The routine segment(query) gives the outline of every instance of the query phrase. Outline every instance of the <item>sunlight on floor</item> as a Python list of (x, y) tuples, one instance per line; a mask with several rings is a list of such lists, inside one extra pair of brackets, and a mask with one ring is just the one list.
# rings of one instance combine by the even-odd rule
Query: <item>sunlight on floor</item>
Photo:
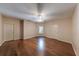
[(45, 43), (44, 37), (39, 37), (38, 40), (38, 55), (44, 55)]

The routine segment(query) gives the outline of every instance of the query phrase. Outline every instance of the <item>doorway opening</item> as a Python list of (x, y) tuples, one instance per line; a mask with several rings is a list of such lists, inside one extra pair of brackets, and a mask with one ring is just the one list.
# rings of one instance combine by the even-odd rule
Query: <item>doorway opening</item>
[(42, 36), (43, 36), (44, 32), (44, 27), (43, 26), (39, 26), (38, 31), (39, 35)]

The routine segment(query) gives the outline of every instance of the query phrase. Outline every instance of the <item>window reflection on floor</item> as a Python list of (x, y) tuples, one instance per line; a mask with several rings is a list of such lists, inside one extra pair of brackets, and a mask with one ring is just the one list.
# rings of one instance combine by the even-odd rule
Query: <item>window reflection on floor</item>
[(38, 40), (38, 45), (37, 52), (38, 50), (38, 55), (44, 55), (45, 45), (45, 41), (44, 37), (39, 37)]

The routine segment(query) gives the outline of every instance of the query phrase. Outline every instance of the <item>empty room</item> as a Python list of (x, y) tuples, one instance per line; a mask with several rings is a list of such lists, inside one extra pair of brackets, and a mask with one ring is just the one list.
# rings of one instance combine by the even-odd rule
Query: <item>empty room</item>
[(79, 56), (79, 42), (78, 44), (79, 40), (79, 4), (75, 3), (0, 3), (0, 56)]

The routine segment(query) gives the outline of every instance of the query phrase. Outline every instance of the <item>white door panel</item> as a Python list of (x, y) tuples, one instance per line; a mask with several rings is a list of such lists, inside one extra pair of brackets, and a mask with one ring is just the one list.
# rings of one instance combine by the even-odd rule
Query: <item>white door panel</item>
[(12, 24), (4, 24), (3, 28), (4, 36), (3, 34), (4, 38), (3, 36), (4, 40), (5, 41), (14, 40), (14, 25)]

